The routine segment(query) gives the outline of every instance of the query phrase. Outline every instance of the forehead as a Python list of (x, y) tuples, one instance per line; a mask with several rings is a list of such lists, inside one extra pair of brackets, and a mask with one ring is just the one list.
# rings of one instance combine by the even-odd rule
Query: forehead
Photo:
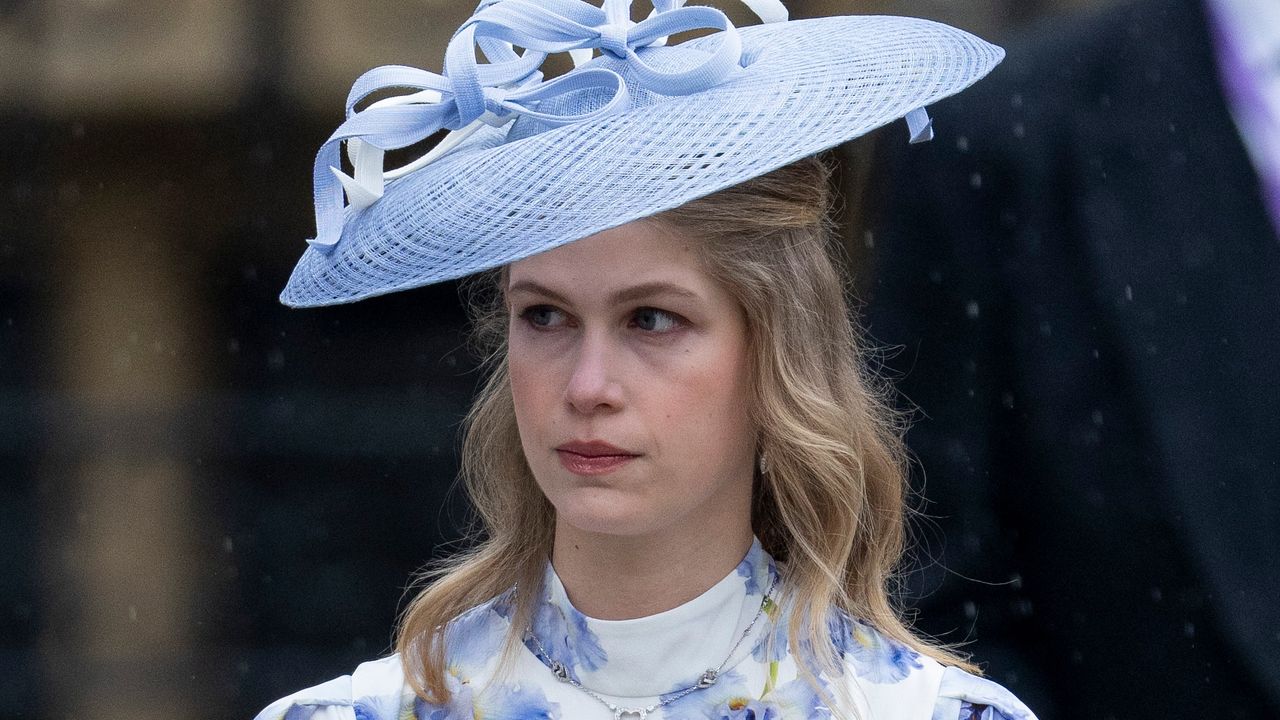
[(640, 221), (625, 224), (516, 262), (508, 267), (507, 288), (534, 284), (552, 289), (558, 293), (586, 299), (608, 296), (625, 287), (657, 282), (676, 284), (702, 294), (712, 292), (715, 281), (702, 270), (696, 247), (696, 241), (666, 227), (650, 221)]

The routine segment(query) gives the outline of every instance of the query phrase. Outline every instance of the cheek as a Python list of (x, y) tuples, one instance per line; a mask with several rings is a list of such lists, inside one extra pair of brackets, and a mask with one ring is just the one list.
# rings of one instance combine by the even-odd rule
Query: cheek
[(546, 395), (550, 384), (548, 380), (548, 367), (516, 345), (508, 353), (507, 367), (513, 406), (522, 438), (537, 429), (531, 424), (540, 418), (545, 418), (547, 414)]
[(511, 361), (508, 366), (513, 405), (518, 418), (531, 417), (536, 417), (544, 400), (541, 396), (545, 391), (546, 386), (545, 375), (541, 375), (535, 370), (536, 365), (532, 363)]
[(716, 352), (687, 367), (685, 371), (678, 374), (679, 382), (668, 386), (673, 392), (665, 393), (663, 415), (674, 425), (681, 426), (680, 434), (688, 440), (687, 444), (701, 447), (703, 452), (709, 447), (719, 447), (730, 453), (737, 453), (743, 444), (753, 445), (754, 441), (751, 420), (751, 385), (745, 360), (745, 350), (731, 347), (731, 351)]
[(573, 369), (565, 359), (569, 353), (565, 348), (534, 340), (513, 338), (508, 345), (507, 368), (513, 409), (520, 441), (530, 466), (540, 467), (555, 456), (547, 454), (551, 439), (563, 440), (563, 425), (566, 421), (564, 388)]

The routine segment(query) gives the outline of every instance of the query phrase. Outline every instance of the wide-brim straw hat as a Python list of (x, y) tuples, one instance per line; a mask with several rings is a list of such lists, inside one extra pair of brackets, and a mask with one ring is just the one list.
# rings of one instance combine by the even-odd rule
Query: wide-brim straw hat
[[(649, 19), (633, 24), (627, 0), (606, 0), (603, 8), (578, 0), (486, 0), (451, 40), (442, 75), (395, 65), (376, 69), (358, 79), (347, 101), (347, 120), (321, 149), (314, 168), (318, 232), (301, 258), (280, 298), (285, 305), (301, 307), (337, 304), (457, 278), (502, 265), (683, 204), (858, 137), (895, 120), (907, 117), (912, 141), (931, 138), (925, 106), (958, 92), (987, 74), (1005, 55), (1000, 48), (956, 28), (923, 19), (879, 16), (846, 16), (788, 21), (778, 0), (751, 0), (746, 3), (769, 23), (736, 29), (720, 11), (675, 0), (656, 0)], [(454, 131), (424, 157), (397, 170), (383, 171), (383, 152), (412, 145), (445, 129)], [(546, 82), (537, 68), (551, 52), (572, 52), (578, 67)], [(668, 35), (701, 28), (717, 31), (674, 46), (665, 45)], [(358, 107), (387, 87), (411, 91)], [(340, 147), (344, 142), (354, 173), (341, 173)], [(477, 45), (489, 62), (476, 62)]]

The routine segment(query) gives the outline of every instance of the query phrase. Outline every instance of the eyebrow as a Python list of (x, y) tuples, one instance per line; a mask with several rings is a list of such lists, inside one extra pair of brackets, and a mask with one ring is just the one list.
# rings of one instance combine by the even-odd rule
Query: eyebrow
[[(611, 304), (623, 304), (658, 295), (672, 295), (694, 299), (700, 298), (698, 294), (686, 288), (669, 282), (655, 281), (626, 287), (611, 294), (609, 300)], [(545, 286), (530, 280), (519, 280), (508, 288), (507, 293), (526, 292), (541, 295), (558, 303), (566, 305), (572, 304), (565, 296)]]

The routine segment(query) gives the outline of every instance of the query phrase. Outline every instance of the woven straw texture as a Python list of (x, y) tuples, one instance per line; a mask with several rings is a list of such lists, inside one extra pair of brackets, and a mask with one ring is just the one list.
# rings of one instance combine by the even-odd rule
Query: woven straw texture
[[(383, 198), (359, 212), (348, 210), (340, 241), (330, 253), (307, 249), (280, 298), (285, 304), (298, 307), (338, 304), (451, 279), (500, 266), (712, 193), (852, 139), (965, 88), (989, 72), (1003, 58), (1003, 50), (955, 28), (921, 19), (875, 16), (850, 16), (741, 27), (743, 69), (734, 79), (692, 96), (666, 97), (631, 86), (628, 110), (593, 121), (545, 129), (526, 116), (503, 128), (485, 127), (454, 151), (422, 169), (388, 183)], [(697, 60), (708, 36), (673, 47), (643, 48), (639, 54), (654, 67), (674, 70)], [(578, 111), (600, 104), (598, 93), (584, 91), (553, 101)], [(630, 81), (626, 61), (604, 54), (588, 64), (614, 70)]]

